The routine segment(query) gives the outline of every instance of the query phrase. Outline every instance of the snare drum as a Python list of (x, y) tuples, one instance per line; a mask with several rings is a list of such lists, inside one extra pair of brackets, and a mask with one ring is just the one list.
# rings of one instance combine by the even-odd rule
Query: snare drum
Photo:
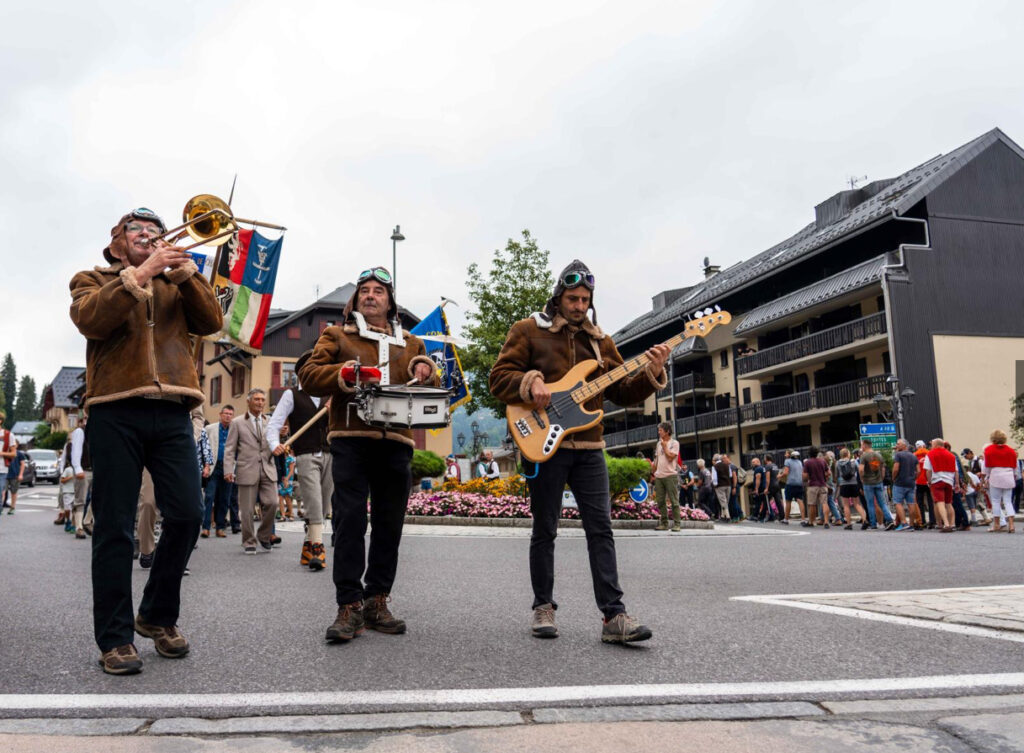
[(434, 429), (447, 427), (450, 422), (449, 406), (450, 395), (447, 390), (432, 387), (392, 385), (388, 386), (372, 385), (361, 389), (355, 400), (357, 414), (364, 423), (380, 428)]

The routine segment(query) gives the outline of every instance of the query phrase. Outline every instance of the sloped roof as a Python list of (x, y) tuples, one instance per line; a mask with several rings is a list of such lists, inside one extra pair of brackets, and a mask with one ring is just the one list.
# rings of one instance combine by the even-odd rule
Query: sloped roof
[(822, 302), (870, 285), (880, 280), (886, 260), (886, 255), (884, 254), (756, 308), (744, 315), (741, 324), (734, 329), (734, 334), (741, 335), (773, 321)]
[(10, 430), (14, 435), (33, 435), (36, 428), (41, 424), (45, 424), (45, 422), (36, 420), (26, 420), (24, 421), (19, 421), (14, 423)]
[(78, 403), (70, 397), (81, 385), (85, 372), (85, 367), (62, 367), (50, 384), (53, 394), (53, 403), (55, 407), (68, 408), (78, 408)]
[(903, 214), (982, 151), (1000, 140), (1024, 159), (1024, 151), (997, 128), (944, 155), (940, 155), (902, 174), (883, 190), (859, 204), (847, 214), (828, 226), (819, 228), (812, 222), (787, 239), (745, 261), (739, 262), (694, 287), (692, 292), (660, 310), (649, 312), (635, 319), (612, 336), (619, 345), (675, 319), (685, 312), (702, 308), (728, 294), (828, 245), (853, 232), (864, 228), (894, 213)]

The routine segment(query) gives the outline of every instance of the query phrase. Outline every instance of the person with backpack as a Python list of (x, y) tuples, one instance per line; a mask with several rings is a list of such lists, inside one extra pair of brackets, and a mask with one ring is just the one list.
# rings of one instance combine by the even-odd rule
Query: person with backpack
[(776, 520), (781, 524), (788, 525), (789, 523), (785, 510), (779, 478), (779, 469), (771, 455), (765, 455), (764, 464), (766, 491), (766, 509), (769, 521)]
[(868, 520), (867, 515), (860, 501), (860, 489), (858, 464), (851, 456), (850, 449), (843, 447), (840, 451), (840, 457), (837, 463), (837, 471), (839, 487), (839, 494), (846, 522), (843, 530), (852, 530), (851, 505), (854, 506), (863, 524)]
[(896, 527), (896, 532), (919, 530), (921, 525), (921, 514), (917, 503), (915, 490), (917, 469), (917, 459), (914, 453), (909, 451), (909, 445), (906, 439), (900, 438), (896, 443), (893, 458), (893, 501), (900, 524)]
[(752, 477), (750, 514), (749, 519), (764, 522), (768, 516), (767, 509), (766, 481), (765, 470), (759, 458), (755, 457), (751, 460), (751, 469), (750, 474)]

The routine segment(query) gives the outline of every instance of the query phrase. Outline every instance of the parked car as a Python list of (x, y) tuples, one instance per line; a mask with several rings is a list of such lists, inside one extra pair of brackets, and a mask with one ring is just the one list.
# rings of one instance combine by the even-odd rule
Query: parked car
[[(55, 483), (59, 482), (58, 463), (58, 455), (56, 451), (47, 449), (33, 449), (27, 451), (29, 462), (22, 483), (27, 486), (33, 486), (36, 480), (49, 481)], [(31, 470), (32, 477), (29, 482), (29, 474)]]

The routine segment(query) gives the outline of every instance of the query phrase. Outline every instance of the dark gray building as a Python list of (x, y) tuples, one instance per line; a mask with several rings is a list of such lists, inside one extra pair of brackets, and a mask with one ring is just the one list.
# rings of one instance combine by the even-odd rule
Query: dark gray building
[(732, 324), (709, 333), (706, 352), (682, 345), (673, 356), (673, 383), (642, 409), (628, 413), (611, 405), (604, 423), (610, 451), (621, 453), (653, 445), (657, 420), (674, 420), (686, 458), (724, 451), (750, 453), (770, 449), (839, 444), (856, 440), (860, 423), (895, 418), (893, 406), (902, 403), (908, 439), (944, 436), (958, 446), (982, 445), (992, 429), (1008, 425), (1011, 399), (1017, 394), (1016, 363), (1024, 360), (1024, 319), (1020, 299), (1024, 275), (1024, 150), (997, 129), (897, 176), (838, 193), (815, 206), (814, 221), (787, 239), (723, 271), (706, 262), (704, 281), (655, 294), (652, 309), (613, 335), (624, 356), (634, 355), (680, 331), (683, 316), (716, 304), (733, 315)]

